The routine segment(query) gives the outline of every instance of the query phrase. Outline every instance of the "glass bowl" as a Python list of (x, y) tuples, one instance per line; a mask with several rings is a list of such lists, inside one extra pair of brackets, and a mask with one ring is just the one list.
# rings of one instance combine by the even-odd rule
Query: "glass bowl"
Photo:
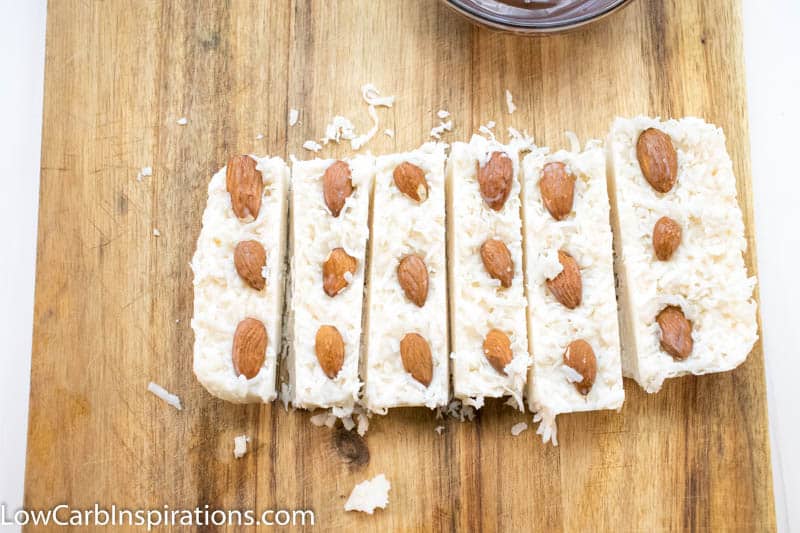
[(550, 34), (563, 32), (579, 28), (605, 17), (628, 4), (633, 0), (441, 0), (448, 6), (477, 24), (492, 29), (524, 34)]

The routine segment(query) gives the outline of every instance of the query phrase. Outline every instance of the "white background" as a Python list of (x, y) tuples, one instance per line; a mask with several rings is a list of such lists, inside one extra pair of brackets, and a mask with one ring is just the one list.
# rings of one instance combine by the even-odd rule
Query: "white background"
[[(800, 108), (800, 0), (744, 0), (745, 58), (747, 72), (754, 195), (764, 339), (777, 518), (781, 532), (800, 527), (800, 507), (789, 508), (787, 503), (800, 496), (800, 454), (791, 451), (800, 449), (800, 417), (793, 405), (800, 365), (800, 209), (800, 166), (797, 161)], [(0, 205), (0, 373), (0, 503), (13, 510), (21, 505), (24, 474), (38, 198), (44, 61), (45, 0), (0, 0), (0, 176), (4, 177)]]

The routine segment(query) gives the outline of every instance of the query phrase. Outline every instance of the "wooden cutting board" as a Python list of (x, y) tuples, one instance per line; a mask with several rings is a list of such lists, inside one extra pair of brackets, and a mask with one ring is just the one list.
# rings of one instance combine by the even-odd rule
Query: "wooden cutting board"
[[(25, 504), (29, 507), (111, 505), (139, 508), (310, 508), (322, 529), (619, 531), (636, 530), (771, 530), (775, 528), (767, 423), (763, 351), (759, 341), (746, 363), (732, 373), (670, 380), (657, 395), (648, 395), (628, 379), (623, 410), (559, 416), (559, 446), (543, 445), (531, 430), (513, 438), (510, 426), (532, 418), (492, 401), (472, 424), (438, 420), (426, 409), (399, 409), (373, 421), (364, 442), (338, 431), (312, 426), (306, 412), (286, 412), (281, 405), (232, 406), (209, 396), (192, 375), (192, 273), (188, 266), (199, 230), (208, 179), (232, 153), (249, 152), (307, 158), (302, 142), (322, 136), (325, 124), (337, 113), (351, 118), (360, 132), (372, 126), (358, 88), (368, 82), (399, 98), (392, 109), (379, 108), (381, 127), (395, 129), (394, 139), (380, 134), (367, 146), (374, 154), (409, 149), (426, 140), (440, 108), (451, 112), (454, 126), (446, 141), (464, 140), (491, 119), (504, 139), (507, 125), (528, 130), (540, 145), (565, 146), (567, 128), (583, 138), (603, 137), (614, 115), (701, 116), (724, 127), (735, 168), (749, 245), (747, 265), (753, 275), (756, 267), (739, 0), (637, 0), (627, 9), (587, 30), (544, 39), (502, 35), (472, 27), (433, 0), (167, 2), (139, 1), (85, 2), (64, 0), (49, 3), (35, 318)], [(389, 507), (372, 516), (342, 511), (354, 484), (383, 472), (392, 484)], [(178, 412), (145, 391), (151, 379), (181, 396), (185, 409)], [(233, 436), (250, 435), (252, 451), (241, 460), (232, 457)], [(345, 145), (325, 147), (322, 156), (342, 156), (351, 152)], [(518, 111), (507, 114), (504, 89), (511, 90)], [(300, 109), (300, 124), (288, 127), (288, 108)], [(137, 181), (139, 169), (151, 166), (154, 174)]]

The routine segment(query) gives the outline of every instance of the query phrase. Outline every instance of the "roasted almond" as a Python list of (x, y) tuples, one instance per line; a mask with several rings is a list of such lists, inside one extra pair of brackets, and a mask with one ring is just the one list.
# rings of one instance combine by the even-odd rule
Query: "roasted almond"
[(661, 330), (660, 339), (660, 344), (663, 350), (677, 360), (685, 360), (691, 353), (693, 348), (692, 329), (692, 323), (685, 316), (682, 310), (676, 306), (667, 306), (657, 315), (656, 320), (659, 325)]
[(656, 191), (663, 193), (669, 192), (675, 184), (677, 179), (677, 154), (669, 135), (655, 128), (648, 128), (641, 133), (637, 141), (636, 151), (639, 164), (645, 178)]
[(347, 254), (343, 248), (339, 247), (332, 250), (327, 259), (323, 265), (323, 289), (328, 296), (333, 297), (347, 287), (349, 282), (345, 273), (355, 274), (357, 266), (357, 260)]
[(238, 325), (234, 333), (232, 359), (236, 375), (244, 375), (247, 379), (251, 379), (257, 375), (264, 364), (268, 340), (266, 328), (262, 322), (253, 318), (245, 318)]
[(256, 169), (256, 161), (248, 155), (238, 155), (230, 158), (226, 168), (226, 187), (231, 199), (232, 209), (238, 218), (243, 219), (250, 217), (257, 218), (260, 210), (264, 188), (262, 174)]
[(511, 191), (513, 178), (513, 167), (512, 160), (503, 152), (493, 152), (485, 165), (478, 168), (477, 178), (482, 198), (491, 209), (498, 211), (502, 209)]
[(492, 278), (500, 280), (502, 287), (507, 288), (511, 286), (514, 275), (514, 264), (510, 252), (507, 247), (502, 241), (495, 239), (489, 239), (482, 244), (480, 250), (480, 254), (485, 268), (487, 272)]
[(583, 395), (587, 395), (590, 391), (595, 381), (597, 372), (597, 361), (593, 350), (590, 344), (583, 339), (572, 341), (568, 346), (563, 356), (563, 361), (565, 365), (571, 368), (583, 378), (581, 381), (573, 383), (577, 390)]
[(403, 290), (407, 298), (419, 307), (424, 307), (427, 298), (429, 279), (428, 271), (425, 263), (423, 259), (417, 255), (412, 254), (404, 257), (399, 263), (397, 269), (397, 275), (399, 283)]
[(266, 263), (266, 253), (262, 244), (254, 240), (240, 241), (236, 246), (234, 252), (234, 261), (235, 267), (240, 277), (252, 287), (257, 290), (261, 290), (265, 288), (266, 281), (263, 274), (263, 269)]
[(426, 339), (417, 333), (407, 333), (400, 342), (400, 354), (404, 369), (416, 380), (425, 386), (429, 386), (432, 380), (433, 366), (431, 351), (428, 343)]
[(569, 309), (573, 309), (580, 305), (582, 298), (582, 280), (579, 266), (573, 257), (561, 249), (558, 253), (558, 259), (563, 269), (555, 278), (546, 280), (546, 284), (549, 290), (558, 301)]
[(345, 200), (352, 194), (353, 190), (351, 175), (351, 170), (348, 164), (341, 160), (337, 160), (325, 170), (323, 177), (323, 190), (325, 203), (333, 216), (338, 217), (345, 204)]
[(343, 365), (345, 348), (343, 339), (340, 333), (336, 327), (329, 325), (323, 325), (319, 329), (316, 335), (315, 342), (315, 350), (318, 361), (324, 373), (329, 379), (333, 379), (337, 376)]
[(410, 198), (418, 202), (422, 202), (426, 200), (428, 196), (429, 188), (424, 171), (418, 166), (408, 162), (404, 162), (394, 168), (393, 177), (396, 186), (401, 192)]
[(506, 375), (505, 368), (513, 359), (513, 354), (511, 348), (511, 341), (507, 334), (500, 330), (496, 329), (491, 329), (486, 336), (483, 345), (483, 351), (487, 359), (495, 370), (500, 373)]
[(668, 217), (664, 216), (657, 221), (654, 227), (652, 241), (655, 254), (660, 261), (668, 261), (680, 244), (682, 236), (682, 228), (676, 221)]
[(575, 175), (567, 173), (565, 164), (561, 162), (550, 162), (543, 167), (542, 174), (539, 185), (541, 195), (544, 205), (555, 220), (562, 220), (569, 215), (573, 207), (575, 183), (576, 181)]

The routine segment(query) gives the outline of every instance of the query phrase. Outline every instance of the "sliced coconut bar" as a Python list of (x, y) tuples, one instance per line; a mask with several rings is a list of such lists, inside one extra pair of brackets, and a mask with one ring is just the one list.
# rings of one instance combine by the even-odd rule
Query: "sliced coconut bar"
[(349, 414), (357, 401), (361, 384), (358, 373), (359, 366), (366, 246), (369, 234), (368, 224), (369, 204), (374, 173), (374, 157), (360, 156), (344, 161), (328, 160), (294, 161), (292, 172), (291, 215), (291, 284), (289, 333), (291, 340), (288, 363), (292, 402), (296, 408), (332, 408), (337, 417)]
[(371, 411), (384, 413), (387, 408), (401, 406), (426, 406), (430, 408), (446, 405), (448, 400), (448, 341), (445, 230), (445, 185), (444, 181), (445, 145), (429, 143), (414, 151), (377, 157), (373, 199), (366, 329), (366, 348), (363, 363), (365, 384), (364, 403)]
[(194, 314), (192, 322), (195, 337), (194, 352), (194, 371), (198, 379), (212, 395), (233, 402), (267, 402), (276, 398), (276, 363), (281, 344), (282, 309), (286, 239), (288, 167), (280, 158), (259, 158), (252, 156), (237, 156), (211, 178), (208, 188), (208, 202), (202, 217), (202, 227), (191, 266), (194, 273)]
[(642, 116), (631, 119), (617, 119), (613, 124), (606, 145), (609, 157), (609, 178), (619, 291), (619, 309), (623, 348), (622, 358), (623, 374), (632, 377), (648, 392), (658, 392), (666, 378), (687, 374), (702, 374), (731, 370), (745, 360), (757, 338), (756, 305), (752, 297), (756, 279), (748, 276), (743, 259), (746, 246), (742, 216), (737, 200), (736, 184), (722, 129), (696, 118), (662, 121)]
[(476, 135), (468, 143), (454, 142), (447, 165), (448, 263), (453, 386), (455, 397), (474, 407), (481, 407), (486, 397), (511, 396), (520, 409), (529, 363), (523, 280), (522, 244), (520, 208), (519, 151), (529, 145), (521, 140), (507, 145)]
[(590, 141), (582, 152), (561, 150), (551, 155), (544, 149), (535, 149), (523, 159), (523, 214), (528, 305), (529, 343), (533, 361), (530, 372), (527, 390), (528, 406), (543, 421), (538, 430), (545, 440), (555, 439), (555, 417), (561, 413), (620, 408), (624, 399), (613, 267), (612, 235), (609, 220), (609, 203), (607, 191), (605, 154), (599, 141)]

